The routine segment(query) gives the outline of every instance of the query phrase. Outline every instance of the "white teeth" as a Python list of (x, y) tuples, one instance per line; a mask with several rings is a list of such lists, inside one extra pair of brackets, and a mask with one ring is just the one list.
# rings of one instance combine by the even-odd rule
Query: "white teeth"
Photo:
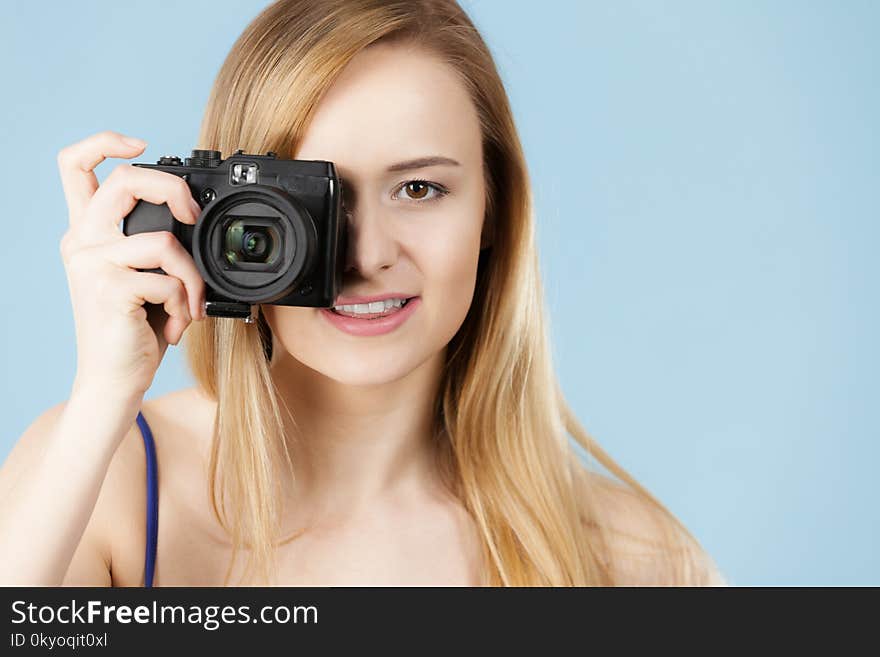
[(359, 314), (372, 314), (385, 312), (393, 307), (399, 308), (404, 304), (406, 300), (401, 298), (395, 298), (382, 301), (378, 301), (367, 304), (356, 304), (350, 305), (334, 306), (334, 310), (348, 313)]

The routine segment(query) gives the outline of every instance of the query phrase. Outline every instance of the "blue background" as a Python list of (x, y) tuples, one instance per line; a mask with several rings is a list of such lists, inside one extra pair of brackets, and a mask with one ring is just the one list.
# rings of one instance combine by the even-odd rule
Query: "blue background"
[[(540, 249), (556, 362), (565, 392), (584, 424), (606, 449), (688, 525), (734, 585), (880, 584), (878, 360), (878, 193), (880, 189), (880, 81), (878, 77), (880, 4), (872, 2), (524, 2), (462, 1), (491, 46), (512, 100), (535, 185)], [(60, 148), (104, 128), (149, 140), (142, 162), (192, 149), (212, 81), (232, 42), (265, 2), (147, 2), (9, 3), (0, 31), (3, 144), (3, 347), (1, 459), (36, 415), (66, 398), (76, 368), (73, 324), (58, 244), (68, 218), (54, 158)], [(149, 397), (191, 384), (180, 351), (169, 350)], [(118, 161), (101, 164), (97, 176), (104, 178)]]

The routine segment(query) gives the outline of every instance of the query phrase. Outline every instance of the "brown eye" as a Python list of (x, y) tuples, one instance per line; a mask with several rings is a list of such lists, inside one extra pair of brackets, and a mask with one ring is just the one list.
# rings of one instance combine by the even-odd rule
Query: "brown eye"
[(412, 181), (407, 184), (407, 189), (414, 193), (408, 193), (411, 198), (417, 199), (421, 199), (425, 197), (427, 193), (428, 187), (425, 183), (418, 181)]
[[(440, 198), (446, 195), (448, 191), (436, 184), (421, 180), (412, 180), (407, 182), (400, 188), (400, 191), (405, 191), (406, 198), (411, 201), (424, 202), (432, 201)], [(432, 190), (434, 194), (429, 194)]]

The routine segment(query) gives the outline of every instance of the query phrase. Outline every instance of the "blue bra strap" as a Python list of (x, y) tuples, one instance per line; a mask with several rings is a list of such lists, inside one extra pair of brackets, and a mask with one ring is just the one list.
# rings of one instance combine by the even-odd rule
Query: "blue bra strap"
[(152, 587), (156, 557), (158, 522), (158, 496), (157, 463), (155, 446), (151, 430), (141, 412), (139, 410), (136, 420), (143, 437), (146, 455), (147, 501), (147, 513), (146, 517), (147, 537), (145, 563), (145, 572), (144, 581), (145, 587)]

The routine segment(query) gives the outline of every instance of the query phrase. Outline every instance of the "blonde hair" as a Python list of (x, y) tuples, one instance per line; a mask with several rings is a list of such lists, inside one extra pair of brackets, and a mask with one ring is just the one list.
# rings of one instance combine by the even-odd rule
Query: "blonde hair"
[[(434, 403), (434, 436), (448, 485), (474, 520), (480, 536), (487, 585), (611, 585), (617, 583), (615, 526), (607, 520), (600, 494), (607, 486), (588, 473), (566, 433), (663, 518), (659, 540), (631, 538), (655, 546), (671, 565), (664, 584), (703, 584), (707, 556), (676, 517), (607, 455), (579, 423), (565, 401), (554, 372), (549, 344), (528, 172), (508, 99), (487, 45), (455, 0), (280, 0), (265, 8), (239, 36), (214, 82), (197, 148), (220, 150), (225, 158), (237, 148), (256, 153), (274, 151), (282, 158), (293, 158), (321, 97), (350, 60), (362, 49), (379, 42), (410, 42), (440, 58), (457, 71), (476, 108), (482, 131), (486, 200), (485, 224), (491, 246), (481, 252), (474, 299), (464, 322), (448, 346), (440, 393)], [(225, 580), (227, 584), (239, 549), (251, 553), (243, 579), (255, 571), (268, 582), (273, 575), (275, 547), (296, 537), (280, 540), (278, 466), (291, 464), (282, 427), (281, 402), (270, 376), (272, 333), (261, 312), (257, 328), (232, 319), (211, 319), (190, 326), (186, 349), (197, 384), (217, 402), (209, 481), (213, 512), (232, 538), (233, 552)]]

